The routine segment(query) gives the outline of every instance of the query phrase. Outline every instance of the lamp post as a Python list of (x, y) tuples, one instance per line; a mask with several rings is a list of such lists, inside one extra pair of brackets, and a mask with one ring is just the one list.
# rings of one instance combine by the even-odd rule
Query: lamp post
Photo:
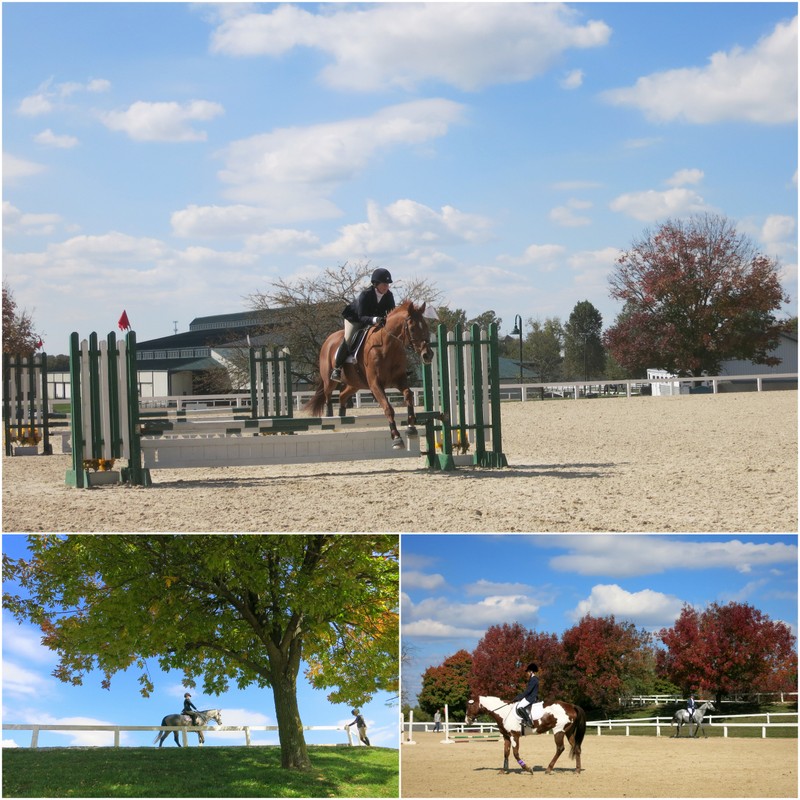
[(512, 336), (519, 336), (519, 383), (522, 384), (523, 377), (522, 366), (523, 331), (522, 328), (522, 319), (520, 315), (516, 315), (514, 328), (511, 333)]

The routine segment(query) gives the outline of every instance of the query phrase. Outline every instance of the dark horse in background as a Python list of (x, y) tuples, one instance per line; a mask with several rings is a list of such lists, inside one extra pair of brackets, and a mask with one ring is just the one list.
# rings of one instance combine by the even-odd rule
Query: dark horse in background
[[(586, 715), (581, 707), (561, 701), (552, 701), (544, 705), (543, 713), (540, 718), (533, 721), (533, 731), (538, 734), (553, 731), (557, 751), (544, 773), (550, 774), (564, 749), (565, 736), (571, 747), (570, 758), (576, 761), (575, 773), (581, 773), (581, 746), (586, 730)], [(517, 713), (515, 702), (506, 702), (496, 697), (483, 696), (469, 701), (465, 721), (470, 725), (481, 712), (485, 712), (494, 719), (504, 740), (504, 761), (503, 772), (508, 773), (509, 752), (513, 745), (513, 755), (524, 771), (533, 773), (532, 769), (524, 763), (519, 754), (519, 740), (522, 733), (522, 722)]]
[[(412, 301), (405, 301), (387, 315), (385, 323), (368, 328), (356, 356), (356, 363), (345, 363), (342, 372), (342, 387), (339, 394), (339, 416), (345, 416), (348, 400), (360, 389), (369, 389), (381, 407), (389, 423), (392, 445), (396, 449), (404, 448), (404, 443), (397, 429), (394, 410), (386, 395), (386, 388), (393, 388), (402, 392), (407, 406), (409, 433), (415, 433), (414, 398), (408, 382), (406, 348), (414, 350), (427, 365), (433, 361), (433, 352), (429, 342), (430, 332), (424, 315), (426, 303), (416, 307)], [(330, 380), (335, 354), (344, 336), (344, 331), (340, 330), (328, 336), (321, 349), (319, 360), (320, 379), (314, 395), (304, 406), (305, 410), (315, 416), (322, 416), (325, 409), (328, 416), (332, 416), (332, 394), (340, 383)]]
[[(175, 726), (194, 727), (191, 719), (188, 715), (178, 714), (171, 714), (164, 717), (161, 722), (161, 726)], [(222, 725), (221, 710), (217, 709), (211, 709), (195, 712), (195, 715), (200, 718), (202, 725), (207, 725), (210, 720), (214, 720), (217, 725)], [(179, 747), (181, 746), (178, 735), (179, 731), (160, 731), (155, 738), (153, 743), (157, 742), (160, 748), (172, 732), (176, 743)], [(196, 731), (198, 737), (200, 746), (204, 745), (204, 736), (201, 730)]]

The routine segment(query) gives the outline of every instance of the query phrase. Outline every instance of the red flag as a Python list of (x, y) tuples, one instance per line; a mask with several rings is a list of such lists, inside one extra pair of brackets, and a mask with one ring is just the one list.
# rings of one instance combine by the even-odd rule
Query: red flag
[(36, 344), (36, 349), (41, 349), (43, 346), (43, 341), (40, 336)]
[(119, 317), (118, 326), (121, 331), (130, 330), (131, 327), (129, 321), (127, 314), (124, 309), (120, 318)]

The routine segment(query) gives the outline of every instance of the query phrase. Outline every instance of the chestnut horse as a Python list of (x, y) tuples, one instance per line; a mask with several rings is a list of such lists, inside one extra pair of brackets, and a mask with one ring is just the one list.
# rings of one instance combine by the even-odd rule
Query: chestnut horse
[[(345, 416), (348, 400), (360, 389), (370, 389), (389, 422), (392, 445), (395, 449), (404, 448), (404, 443), (397, 429), (394, 410), (386, 395), (386, 388), (393, 388), (402, 392), (407, 406), (409, 433), (415, 433), (414, 397), (408, 383), (406, 347), (415, 350), (427, 365), (433, 361), (433, 352), (429, 340), (430, 334), (427, 322), (423, 315), (427, 304), (416, 306), (410, 301), (405, 301), (388, 314), (383, 324), (369, 327), (358, 350), (355, 363), (347, 363), (343, 366), (341, 383), (345, 384), (339, 394), (339, 416)], [(319, 358), (320, 380), (312, 397), (303, 408), (314, 416), (322, 416), (325, 409), (328, 416), (332, 415), (332, 394), (340, 382), (331, 381), (330, 376), (336, 352), (343, 339), (344, 331), (340, 330), (327, 337), (321, 349)]]
[[(586, 730), (586, 717), (583, 709), (575, 705), (561, 701), (545, 703), (542, 715), (539, 719), (533, 720), (533, 731), (539, 734), (553, 730), (557, 752), (544, 772), (550, 775), (559, 757), (564, 750), (564, 739), (565, 735), (571, 747), (570, 758), (576, 761), (576, 774), (581, 773), (581, 746)], [(508, 773), (509, 752), (513, 745), (513, 755), (524, 771), (534, 773), (519, 756), (519, 740), (522, 733), (522, 722), (517, 713), (515, 702), (505, 702), (497, 697), (482, 696), (475, 700), (469, 700), (465, 721), (470, 725), (480, 712), (485, 712), (494, 719), (504, 740), (504, 761), (503, 772)]]

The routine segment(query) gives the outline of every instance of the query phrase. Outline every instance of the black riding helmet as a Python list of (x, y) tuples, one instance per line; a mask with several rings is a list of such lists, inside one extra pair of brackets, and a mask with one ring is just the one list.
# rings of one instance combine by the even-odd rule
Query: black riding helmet
[(535, 673), (538, 672), (538, 666), (534, 663), (532, 663), (527, 666), (526, 671)]
[(383, 268), (379, 268), (374, 270), (371, 277), (371, 282), (373, 285), (381, 283), (393, 283), (391, 275), (387, 269)]

